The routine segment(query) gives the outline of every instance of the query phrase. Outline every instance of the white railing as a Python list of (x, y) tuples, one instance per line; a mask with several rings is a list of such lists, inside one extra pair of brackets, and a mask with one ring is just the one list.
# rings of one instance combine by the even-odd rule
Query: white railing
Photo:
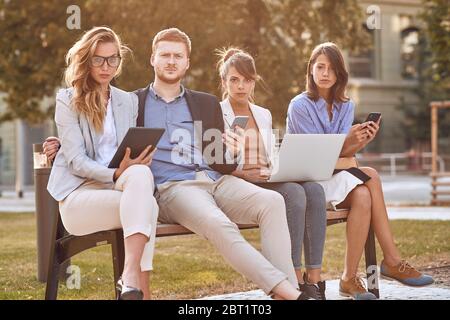
[[(391, 176), (396, 176), (399, 170), (408, 170), (408, 165), (399, 165), (398, 162), (403, 160), (416, 159), (420, 158), (420, 171), (431, 171), (431, 164), (432, 152), (425, 152), (418, 155), (412, 155), (407, 152), (403, 153), (383, 153), (374, 155), (372, 154), (364, 155), (366, 154), (357, 154), (358, 161), (363, 162), (369, 163), (376, 162), (384, 162), (388, 161), (388, 166), (381, 166), (382, 171), (388, 170)], [(445, 171), (445, 162), (443, 158), (438, 155), (437, 158), (440, 173)], [(424, 159), (430, 159), (430, 163), (425, 163)]]

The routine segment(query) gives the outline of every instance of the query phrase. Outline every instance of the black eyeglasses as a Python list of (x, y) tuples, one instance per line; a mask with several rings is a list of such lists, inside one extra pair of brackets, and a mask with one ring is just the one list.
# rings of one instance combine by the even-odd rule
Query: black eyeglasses
[(120, 63), (122, 57), (115, 55), (108, 57), (97, 56), (93, 56), (91, 59), (91, 65), (94, 67), (100, 67), (104, 65), (105, 61), (107, 62), (108, 66), (113, 67), (118, 67)]

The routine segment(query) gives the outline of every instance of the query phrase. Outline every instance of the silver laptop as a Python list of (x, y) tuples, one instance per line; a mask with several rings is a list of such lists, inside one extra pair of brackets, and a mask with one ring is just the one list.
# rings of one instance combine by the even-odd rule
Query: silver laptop
[(286, 134), (283, 139), (278, 155), (274, 158), (273, 169), (270, 178), (267, 182), (311, 181), (322, 181), (330, 179), (334, 170), (342, 148), (346, 135), (344, 134)]

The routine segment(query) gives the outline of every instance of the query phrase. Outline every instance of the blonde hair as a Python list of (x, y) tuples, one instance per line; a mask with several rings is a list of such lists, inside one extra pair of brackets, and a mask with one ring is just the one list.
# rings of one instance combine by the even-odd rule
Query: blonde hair
[(155, 53), (157, 44), (162, 41), (176, 42), (180, 42), (184, 44), (185, 44), (187, 52), (187, 57), (190, 57), (191, 49), (191, 41), (188, 35), (184, 32), (177, 28), (168, 28), (170, 29), (166, 29), (159, 31), (153, 39), (152, 46), (152, 52)]
[[(74, 91), (72, 103), (76, 111), (85, 116), (94, 128), (96, 132), (102, 132), (103, 128), (103, 124), (106, 114), (106, 110), (105, 106), (107, 102), (103, 96), (101, 90), (101, 86), (90, 76), (90, 61), (96, 50), (99, 43), (112, 43), (116, 44), (119, 56), (123, 58), (124, 54), (131, 50), (123, 45), (119, 37), (114, 31), (107, 27), (94, 27), (83, 35), (69, 50), (66, 56), (66, 62), (67, 66), (64, 75), (64, 79), (68, 87), (73, 87)], [(116, 77), (121, 73), (123, 60), (121, 60), (114, 76)]]
[[(257, 82), (262, 78), (257, 74), (255, 62), (253, 57), (248, 53), (241, 49), (234, 47), (229, 47), (216, 50), (216, 53), (219, 57), (219, 61), (217, 62), (217, 66), (221, 80), (226, 82), (226, 78), (231, 67), (235, 68), (237, 72), (247, 79), (255, 80), (253, 81)], [(224, 99), (228, 97), (228, 92), (222, 87), (222, 98)], [(254, 101), (254, 92), (252, 92), (250, 96), (251, 103)]]

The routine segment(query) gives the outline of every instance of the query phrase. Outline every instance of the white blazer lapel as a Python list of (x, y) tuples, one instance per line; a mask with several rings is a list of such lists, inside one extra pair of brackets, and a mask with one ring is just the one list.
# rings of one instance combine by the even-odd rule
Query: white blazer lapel
[(234, 112), (228, 98), (220, 102), (220, 103), (224, 120), (225, 127), (226, 129), (230, 128), (232, 123), (233, 123), (235, 116)]
[(250, 104), (250, 108), (258, 128), (263, 141), (267, 156), (269, 156), (269, 152), (271, 144), (269, 140), (271, 139), (272, 133), (272, 126), (271, 119), (267, 116), (266, 112), (262, 112), (265, 111), (265, 110), (253, 104)]

